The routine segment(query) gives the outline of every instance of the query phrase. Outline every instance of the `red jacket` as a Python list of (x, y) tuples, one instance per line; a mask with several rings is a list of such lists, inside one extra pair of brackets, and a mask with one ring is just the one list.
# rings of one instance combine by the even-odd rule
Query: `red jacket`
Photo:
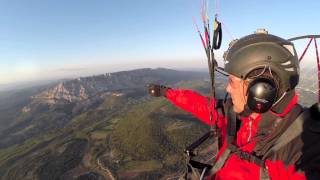
[[(190, 112), (206, 124), (210, 125), (210, 120), (209, 101), (210, 103), (210, 108), (213, 108), (214, 100), (210, 100), (209, 98), (190, 90), (178, 90), (168, 89), (166, 96), (172, 103), (186, 111)], [(218, 171), (214, 178), (217, 180), (221, 179), (228, 180), (251, 180), (260, 179), (260, 167), (254, 163), (238, 158), (239, 157), (232, 153), (220, 171)], [(263, 120), (260, 113), (255, 119), (240, 117), (242, 124), (237, 133), (236, 145), (243, 151), (252, 152), (257, 142), (255, 138), (254, 138), (258, 128), (258, 124)], [(304, 172), (295, 172), (295, 165), (290, 165), (287, 169), (281, 160), (275, 161), (266, 160), (265, 164), (267, 168), (270, 179), (275, 180), (297, 180), (306, 179)], [(221, 154), (227, 147), (226, 137), (227, 127), (227, 119), (224, 115), (220, 114), (216, 111), (213, 111), (214, 117), (218, 116), (217, 125), (221, 131), (223, 145), (218, 154), (217, 158), (219, 158)], [(292, 108), (296, 104), (298, 99), (297, 95), (294, 96), (282, 112), (277, 116), (285, 116)]]

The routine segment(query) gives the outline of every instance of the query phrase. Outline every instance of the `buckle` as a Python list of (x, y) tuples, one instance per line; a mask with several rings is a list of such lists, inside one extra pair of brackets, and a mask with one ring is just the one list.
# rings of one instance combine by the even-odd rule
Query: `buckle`
[(239, 153), (240, 157), (240, 159), (249, 161), (250, 159), (250, 154), (246, 152), (242, 151), (240, 151), (240, 155)]

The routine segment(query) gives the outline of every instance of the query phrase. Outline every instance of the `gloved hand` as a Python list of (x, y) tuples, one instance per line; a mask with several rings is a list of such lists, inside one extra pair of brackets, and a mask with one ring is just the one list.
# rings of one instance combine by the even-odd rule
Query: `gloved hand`
[(161, 85), (153, 84), (149, 84), (148, 87), (148, 91), (150, 95), (155, 97), (166, 96), (166, 93), (168, 89), (172, 89), (171, 88)]

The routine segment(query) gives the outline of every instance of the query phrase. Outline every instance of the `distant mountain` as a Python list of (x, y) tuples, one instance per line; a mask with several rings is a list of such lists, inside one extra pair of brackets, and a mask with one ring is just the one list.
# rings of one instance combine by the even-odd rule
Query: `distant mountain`
[(32, 98), (36, 100), (45, 101), (50, 104), (63, 101), (70, 102), (79, 101), (84, 100), (97, 94), (102, 92), (111, 91), (116, 91), (128, 89), (141, 88), (146, 87), (147, 84), (152, 83), (156, 83), (169, 84), (184, 80), (195, 80), (204, 79), (208, 77), (207, 73), (203, 72), (197, 72), (179, 71), (161, 68), (155, 69), (145, 68), (147, 69), (140, 69), (129, 71), (124, 71), (112, 73), (108, 73), (101, 75), (89, 77), (80, 78), (59, 83), (59, 84), (37, 95), (32, 97)]
[(31, 97), (34, 95), (38, 94), (43, 91), (47, 88), (55, 85), (57, 83), (48, 83), (50, 84), (36, 86), (22, 89), (18, 89), (7, 91), (0, 91), (0, 132), (4, 129), (9, 127), (10, 126), (15, 123), (15, 121), (21, 113), (22, 108), (31, 102)]
[[(184, 148), (208, 130), (207, 126), (203, 124), (193, 116), (176, 107), (163, 97), (158, 98), (150, 97), (147, 92), (146, 85), (150, 83), (164, 84), (173, 87), (192, 89), (206, 96), (210, 91), (207, 72), (200, 72), (180, 71), (158, 68), (160, 69), (140, 69), (129, 71), (125, 71), (64, 81), (44, 87), (0, 94), (0, 124), (7, 127), (0, 129), (0, 179), (20, 180), (43, 179), (49, 180), (62, 179), (80, 180), (89, 179), (93, 180), (116, 179), (166, 179), (178, 176), (185, 168), (183, 152)], [(218, 98), (224, 97), (226, 78), (217, 75), (216, 88)], [(211, 151), (211, 145), (208, 150), (205, 145), (198, 153), (203, 155)]]
[[(106, 179), (111, 176), (122, 179), (134, 178), (143, 179), (162, 176), (161, 174), (175, 173), (182, 165), (183, 157), (180, 151), (192, 140), (205, 131), (206, 127), (190, 116), (173, 106), (163, 98), (152, 98), (147, 94), (146, 85), (150, 83), (156, 83), (189, 88), (198, 88), (199, 91), (208, 92), (207, 73), (197, 72), (178, 71), (159, 68), (161, 69), (139, 69), (76, 79), (63, 82), (28, 93), (21, 94), (23, 100), (10, 106), (15, 115), (12, 124), (0, 132), (0, 176), (4, 179), (74, 179), (81, 179), (91, 177)], [(14, 95), (6, 99), (7, 102), (14, 99)], [(3, 111), (0, 116), (7, 114)]]
[[(90, 107), (100, 102), (107, 96), (114, 94), (120, 94), (124, 92), (129, 93), (129, 91), (146, 91), (147, 84), (151, 83), (170, 84), (185, 80), (203, 80), (207, 77), (207, 73), (181, 71), (177, 71), (168, 69), (159, 68), (157, 69), (140, 69), (129, 71), (125, 71), (75, 79), (61, 82), (56, 85), (47, 88), (41, 92), (29, 97), (23, 95), (25, 104), (22, 108), (20, 105), (15, 108), (13, 107), (15, 114), (19, 114), (13, 121), (15, 124), (3, 131), (0, 135), (1, 139), (0, 143), (0, 147), (17, 143), (20, 143), (29, 138), (42, 133), (42, 132), (61, 127), (65, 125), (71, 118), (82, 110)], [(5, 101), (10, 101), (13, 99), (11, 98)], [(23, 131), (23, 133), (17, 133)]]

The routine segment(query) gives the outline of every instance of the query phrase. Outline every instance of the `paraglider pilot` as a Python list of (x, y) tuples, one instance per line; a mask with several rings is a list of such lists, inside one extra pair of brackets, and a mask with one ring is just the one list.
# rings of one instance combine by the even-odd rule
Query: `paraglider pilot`
[[(281, 180), (320, 179), (320, 138), (319, 117), (316, 111), (320, 108), (315, 104), (312, 114), (310, 109), (304, 110), (302, 106), (298, 104), (298, 96), (294, 90), (299, 81), (299, 62), (294, 45), (289, 41), (267, 33), (256, 33), (244, 37), (231, 43), (224, 56), (225, 66), (224, 70), (230, 75), (226, 90), (232, 98), (226, 99), (223, 108), (230, 108), (236, 115), (237, 128), (234, 138), (229, 141), (227, 127), (231, 120), (226, 114), (222, 114), (217, 110), (212, 110), (214, 118), (218, 119), (215, 125), (219, 128), (222, 142), (213, 167), (206, 179), (228, 179), (239, 180), (264, 179)], [(218, 100), (203, 96), (191, 90), (174, 89), (161, 85), (150, 84), (149, 93), (154, 97), (164, 96), (174, 104), (186, 111), (190, 112), (204, 123), (210, 125), (210, 109)]]

